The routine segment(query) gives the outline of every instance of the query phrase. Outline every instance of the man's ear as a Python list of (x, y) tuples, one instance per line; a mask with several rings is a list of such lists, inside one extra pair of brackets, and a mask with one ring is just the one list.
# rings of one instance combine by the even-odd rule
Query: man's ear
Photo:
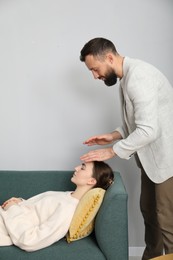
[(113, 62), (114, 58), (112, 53), (110, 52), (106, 54), (107, 61), (112, 64), (113, 64)]

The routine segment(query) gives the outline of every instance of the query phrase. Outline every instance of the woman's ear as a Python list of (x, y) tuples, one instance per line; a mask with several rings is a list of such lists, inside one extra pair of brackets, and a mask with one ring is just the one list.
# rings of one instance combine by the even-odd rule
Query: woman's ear
[(89, 179), (88, 184), (90, 185), (94, 185), (92, 186), (96, 185), (97, 182), (95, 178), (94, 179), (93, 177)]

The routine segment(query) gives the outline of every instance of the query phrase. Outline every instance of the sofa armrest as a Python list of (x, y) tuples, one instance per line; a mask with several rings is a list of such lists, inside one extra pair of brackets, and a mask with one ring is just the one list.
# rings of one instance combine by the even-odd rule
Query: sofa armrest
[(96, 218), (95, 227), (95, 235), (99, 246), (102, 251), (106, 257), (107, 260), (128, 260), (128, 229), (127, 206), (127, 201), (128, 197), (121, 178), (120, 174), (116, 172), (115, 175), (115, 181), (107, 191), (104, 198), (103, 202)]

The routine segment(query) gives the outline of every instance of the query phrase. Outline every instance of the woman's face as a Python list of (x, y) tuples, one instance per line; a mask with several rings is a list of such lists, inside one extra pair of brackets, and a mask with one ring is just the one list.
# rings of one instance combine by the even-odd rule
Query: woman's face
[(76, 167), (75, 166), (75, 171), (71, 179), (72, 182), (78, 186), (93, 185), (95, 185), (96, 181), (95, 178), (92, 177), (93, 173), (93, 162), (89, 162), (87, 163), (83, 163), (80, 165)]

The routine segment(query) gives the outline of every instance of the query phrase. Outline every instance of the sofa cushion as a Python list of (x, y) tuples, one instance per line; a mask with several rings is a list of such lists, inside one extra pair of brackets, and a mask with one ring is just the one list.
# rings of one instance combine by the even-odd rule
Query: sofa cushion
[(84, 239), (76, 241), (72, 243), (68, 244), (65, 240), (64, 238), (60, 240), (52, 245), (46, 248), (33, 252), (26, 252), (15, 246), (12, 246), (0, 247), (0, 260), (55, 260), (87, 260), (91, 260), (89, 259), (96, 260), (104, 260), (106, 259), (104, 255), (97, 245), (97, 244), (94, 234), (94, 233)]
[(105, 194), (105, 190), (101, 188), (95, 188), (90, 190), (82, 197), (76, 209), (73, 217), (71, 223), (68, 234), (67, 235), (67, 240), (69, 243), (73, 241), (78, 240), (87, 236), (93, 231), (94, 227), (94, 223), (96, 215), (100, 207), (103, 200), (103, 198)]

